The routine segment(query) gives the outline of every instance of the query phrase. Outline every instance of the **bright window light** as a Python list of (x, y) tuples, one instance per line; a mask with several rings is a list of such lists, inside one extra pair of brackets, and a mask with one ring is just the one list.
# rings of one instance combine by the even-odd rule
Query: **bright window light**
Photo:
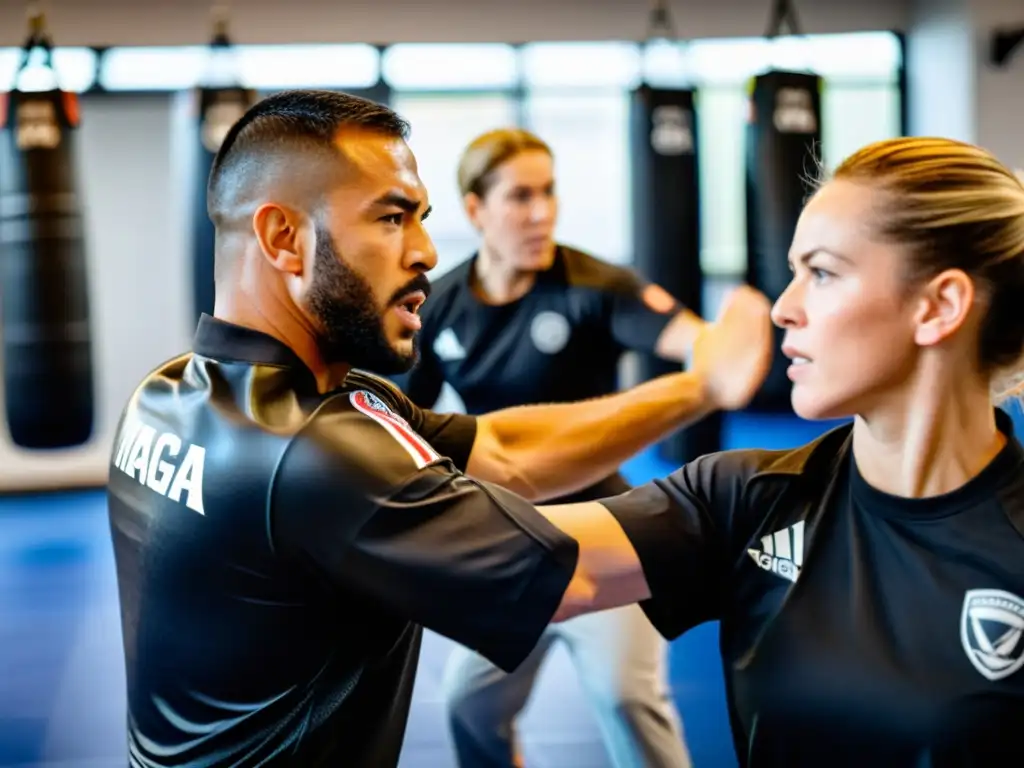
[(201, 85), (211, 86), (240, 84), (258, 90), (270, 90), (292, 88), (367, 88), (376, 84), (379, 73), (378, 51), (371, 45), (353, 44), (349, 45), (307, 45), (235, 46), (228, 49), (214, 49), (204, 46), (164, 48), (153, 47), (111, 48), (104, 56), (100, 81), (107, 90), (133, 91), (189, 89)]
[(596, 87), (631, 88), (639, 83), (641, 75), (641, 54), (637, 44), (624, 42), (574, 42), (556, 43), (544, 42), (527, 44), (522, 51), (523, 74), (527, 87)]
[(762, 38), (741, 39), (699, 40), (693, 42), (690, 47), (690, 62), (695, 79), (700, 83), (713, 84), (723, 84), (741, 83), (768, 68), (768, 41)]
[(365, 89), (376, 85), (379, 79), (380, 57), (377, 48), (364, 44), (345, 44), (341, 45), (305, 45), (239, 46), (237, 50), (237, 61), (243, 85), (255, 89), (320, 88), (336, 88)]
[[(31, 53), (27, 67), (18, 76), (18, 83), (14, 82), (16, 73), (21, 62), (23, 53), (21, 48), (0, 48), (0, 91), (9, 89), (15, 86), (25, 91), (35, 91), (48, 90), (56, 86), (66, 91), (80, 93), (94, 85), (96, 64), (96, 53), (88, 48), (69, 48), (54, 48), (52, 58), (53, 70), (44, 65), (44, 52), (38, 48)], [(56, 82), (52, 71), (56, 71)]]
[(381, 65), (382, 77), (394, 90), (470, 90), (511, 88), (516, 84), (518, 72), (515, 49), (504, 44), (394, 44), (385, 51)]
[(876, 79), (883, 78), (895, 83), (900, 66), (902, 53), (897, 37), (890, 33), (852, 33), (854, 34), (812, 36), (806, 40), (807, 57), (811, 64), (821, 75), (830, 79)]
[(693, 74), (689, 57), (690, 46), (683, 41), (657, 40), (643, 45), (641, 49), (642, 63), (642, 74), (644, 82), (652, 87), (675, 88), (685, 88), (693, 83)]
[(183, 46), (179, 47), (134, 47), (112, 48), (106, 51), (101, 60), (100, 83), (103, 88), (113, 91), (148, 91), (183, 90), (195, 87), (200, 81), (209, 64), (210, 49), (205, 46)]
[(760, 38), (698, 40), (690, 43), (689, 60), (694, 77), (700, 84), (723, 85), (742, 82), (771, 68), (813, 72), (829, 79), (866, 80), (864, 79), (895, 81), (900, 63), (900, 47), (895, 35), (885, 32), (803, 36), (784, 36), (771, 40)]

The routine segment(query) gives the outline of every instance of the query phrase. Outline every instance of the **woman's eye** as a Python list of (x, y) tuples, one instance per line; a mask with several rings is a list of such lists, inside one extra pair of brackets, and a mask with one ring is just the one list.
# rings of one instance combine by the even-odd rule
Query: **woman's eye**
[(816, 281), (821, 281), (826, 279), (832, 276), (832, 273), (817, 267), (812, 267), (810, 270), (812, 275)]

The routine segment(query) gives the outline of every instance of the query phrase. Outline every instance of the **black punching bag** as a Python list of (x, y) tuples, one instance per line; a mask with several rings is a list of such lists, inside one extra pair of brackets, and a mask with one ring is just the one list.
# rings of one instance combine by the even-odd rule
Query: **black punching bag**
[[(821, 77), (806, 73), (771, 71), (755, 77), (751, 94), (746, 146), (747, 281), (774, 301), (784, 292), (792, 276), (788, 266), (788, 255), (798, 219), (810, 189), (806, 180), (817, 176), (821, 134)], [(764, 384), (749, 409), (774, 412), (790, 412), (791, 383), (785, 373), (790, 362), (780, 353), (783, 331), (776, 328), (773, 364)]]
[[(633, 91), (630, 118), (630, 136), (633, 176), (632, 182), (633, 242), (636, 268), (641, 275), (659, 285), (697, 314), (703, 315), (703, 286), (700, 262), (700, 209), (698, 175), (698, 142), (693, 90), (651, 88), (645, 85)], [(706, 453), (719, 450), (721, 425), (719, 416), (713, 415), (667, 438), (660, 446), (660, 453), (670, 461), (681, 464)], [(644, 380), (679, 370), (678, 365), (649, 354), (640, 357), (641, 376)]]
[(257, 100), (255, 92), (246, 88), (230, 87), (226, 88), (200, 88), (195, 92), (196, 118), (194, 124), (193, 158), (194, 184), (192, 195), (193, 309), (195, 323), (202, 313), (212, 314), (214, 307), (214, 228), (207, 212), (207, 182), (213, 161), (227, 131)]
[(76, 446), (88, 441), (93, 429), (93, 383), (85, 234), (76, 163), (79, 112), (76, 94), (55, 90), (25, 93), (16, 89), (0, 96), (0, 316), (7, 425), (14, 444), (28, 449), (52, 449)]

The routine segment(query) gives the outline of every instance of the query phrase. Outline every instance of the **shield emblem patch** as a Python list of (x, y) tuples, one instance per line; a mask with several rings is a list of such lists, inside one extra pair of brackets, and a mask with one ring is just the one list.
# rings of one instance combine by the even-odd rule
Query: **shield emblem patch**
[(991, 589), (978, 589), (965, 592), (960, 623), (960, 631), (963, 648), (972, 665), (987, 679), (995, 681), (1011, 676), (1024, 665), (1024, 599), (1006, 591)]

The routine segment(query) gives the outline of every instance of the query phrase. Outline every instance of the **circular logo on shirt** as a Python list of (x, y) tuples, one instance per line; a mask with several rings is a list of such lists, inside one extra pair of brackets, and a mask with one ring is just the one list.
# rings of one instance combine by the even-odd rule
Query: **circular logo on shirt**
[(557, 312), (549, 311), (542, 311), (535, 316), (532, 322), (530, 330), (531, 339), (538, 350), (547, 354), (554, 354), (562, 350), (566, 345), (570, 336), (570, 327), (566, 318)]
[(960, 632), (963, 648), (969, 660), (978, 672), (990, 681), (997, 681), (1011, 676), (1024, 667), (1024, 599), (1006, 591), (995, 589), (973, 589), (965, 592), (960, 621)]

